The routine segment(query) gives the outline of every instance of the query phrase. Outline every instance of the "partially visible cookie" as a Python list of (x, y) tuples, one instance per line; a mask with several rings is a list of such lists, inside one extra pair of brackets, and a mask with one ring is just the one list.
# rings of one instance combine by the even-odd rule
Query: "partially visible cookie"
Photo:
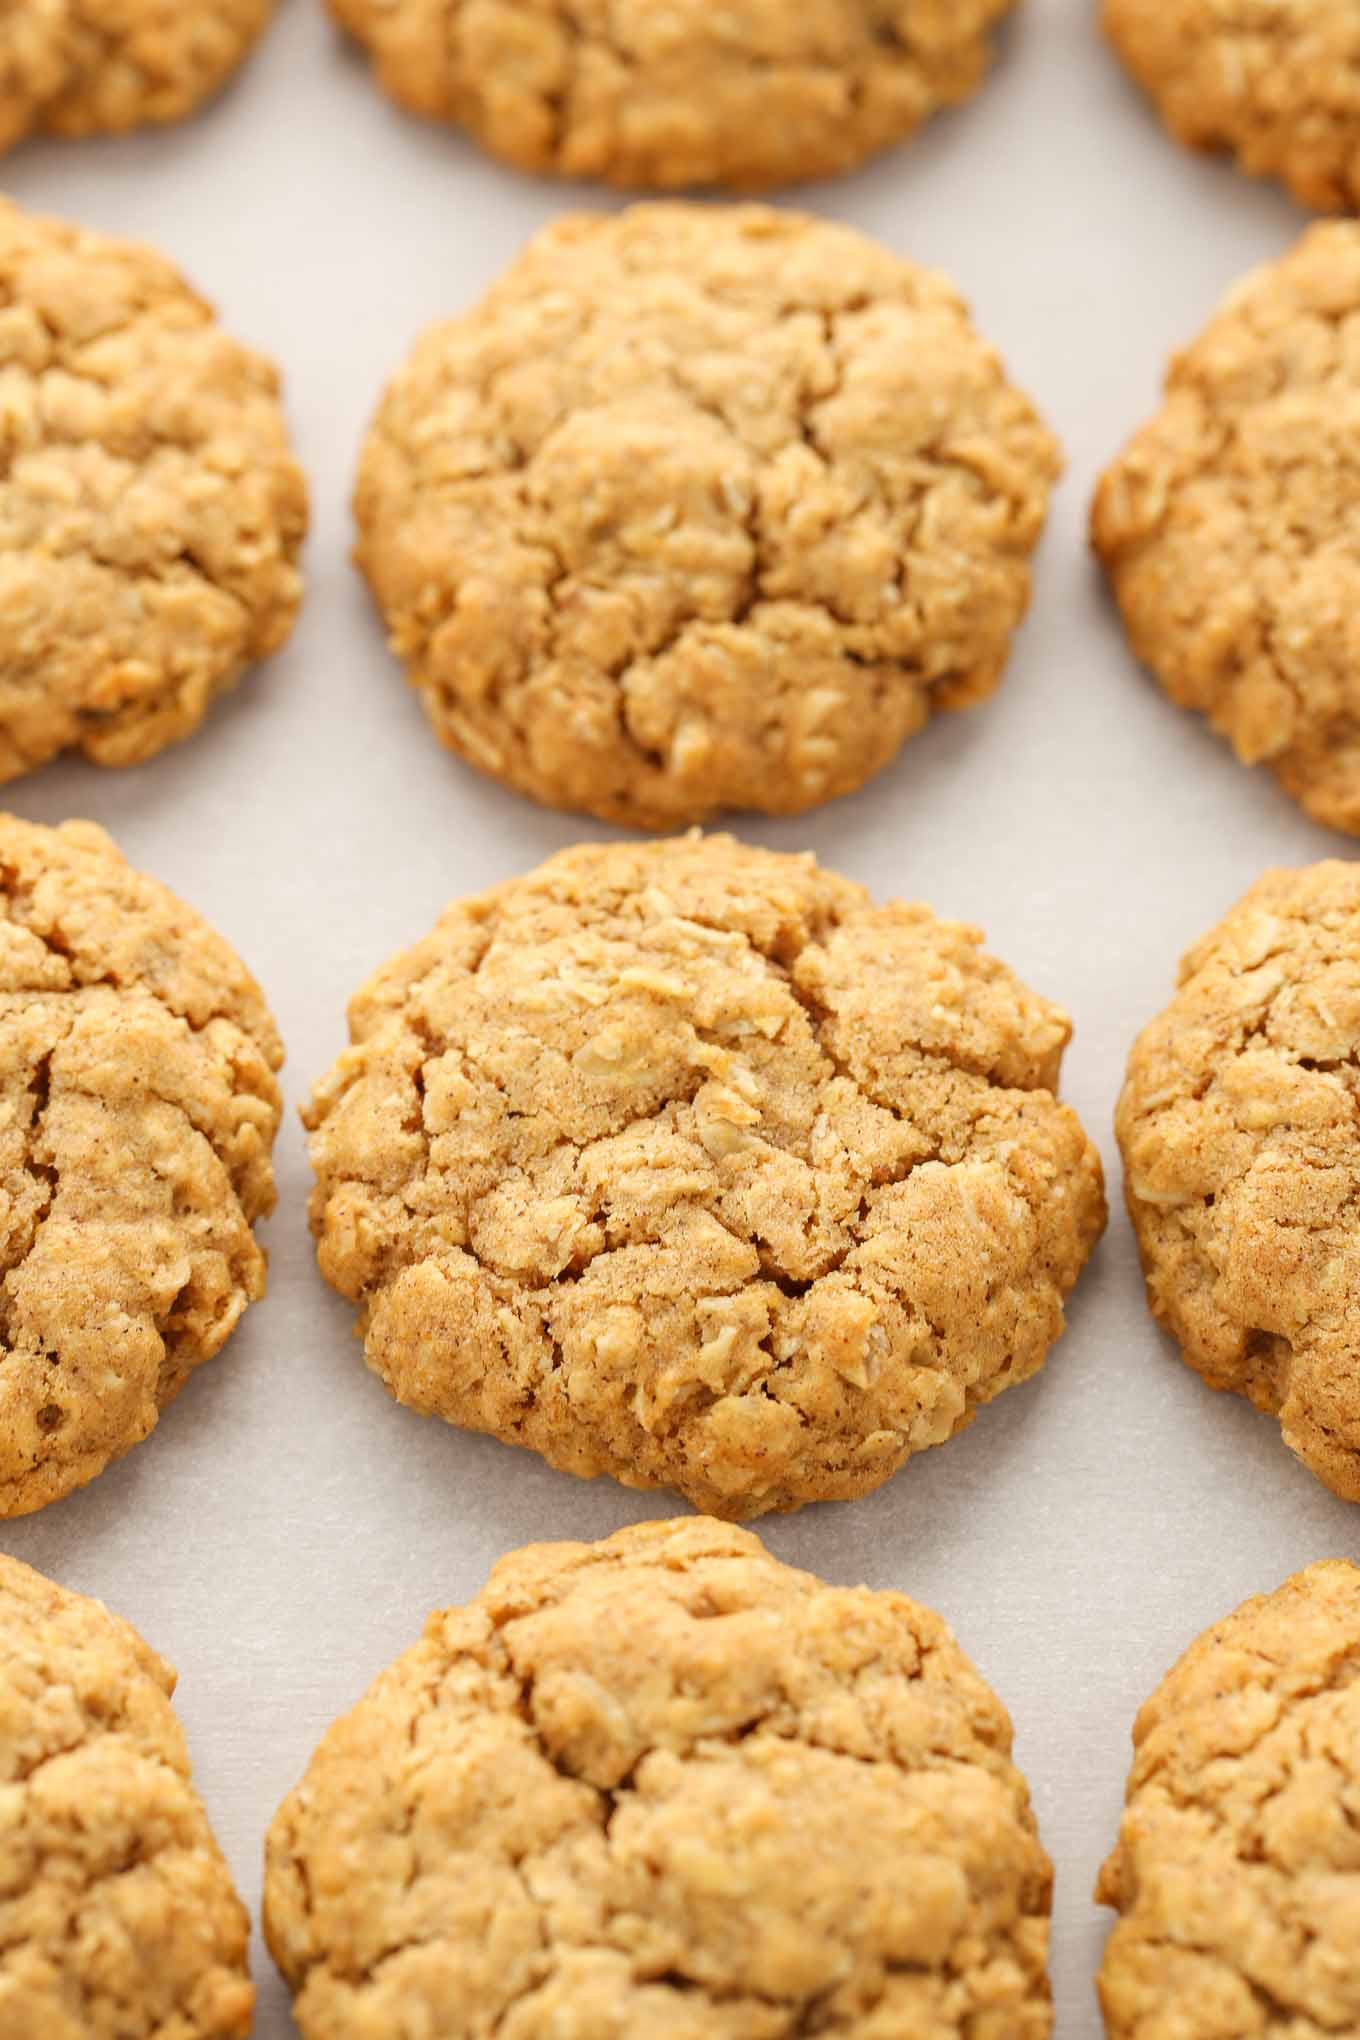
[(306, 485), (290, 449), (274, 367), (227, 336), (178, 272), (153, 250), (30, 215), (0, 197), (0, 780), (11, 778), (70, 746), (110, 766), (137, 763), (196, 729), (213, 701), (289, 636), (300, 600), (298, 560), (307, 522)]
[(328, 0), (333, 15), (369, 49), (380, 82), (396, 100), (419, 114), (463, 125), (486, 149), (523, 169), (652, 189), (714, 185), (750, 191), (845, 171), (977, 90), (988, 65), (992, 31), (1018, 0), (819, 0), (797, 7), (778, 0), (669, 0), (665, 8), (647, 0), (385, 0)]
[(7, 2040), (244, 2040), (251, 2030), (254, 2000), (247, 1960), (249, 1924), (191, 1778), (183, 1732), (170, 1702), (176, 1675), (127, 1624), (96, 1602), (66, 1591), (14, 1560), (0, 1555), (0, 2034)]
[(195, 1368), (219, 1351), (249, 1302), (263, 1294), (265, 1263), (251, 1228), (275, 1203), (271, 1150), (279, 1119), (281, 1044), (259, 989), (228, 945), (163, 886), (131, 869), (105, 834), (86, 822), (51, 830), (0, 816), (0, 1518), (36, 1509), (87, 1482), (148, 1433)]
[(1280, 1420), (1286, 1444), (1337, 1494), (1360, 1501), (1360, 940), (1360, 863), (1325, 862), (1302, 870), (1270, 872), (1185, 958), (1173, 1003), (1143, 1032), (1132, 1053), (1117, 1120), (1129, 1207), (1141, 1248), (1152, 1311), (1179, 1341), (1185, 1358), (1213, 1387), (1237, 1392)]
[(812, 2033), (858, 2040), (1045, 2040), (1051, 2029), (1047, 1960), (1052, 1874), (1012, 1752), (1010, 1720), (937, 1616), (898, 1594), (834, 1588), (774, 1561), (753, 1536), (707, 1520), (635, 1526), (597, 1544), (534, 1545), (503, 1560), (472, 1604), (434, 1614), (418, 1642), (331, 1728), (268, 1836), (264, 1925), (306, 2040), (362, 2040), (401, 2032), (457, 2040), (790, 2040)]
[(1229, 2040), (1316, 2040), (1360, 2032), (1360, 1567), (1341, 1560), (1311, 1566), (1270, 1595), (1250, 1600), (1192, 1644), (1137, 1716), (1134, 1761), (1118, 1846), (1102, 1870), (1096, 1897), (1121, 1913), (1101, 1965), (1100, 1990), (1109, 2040)]

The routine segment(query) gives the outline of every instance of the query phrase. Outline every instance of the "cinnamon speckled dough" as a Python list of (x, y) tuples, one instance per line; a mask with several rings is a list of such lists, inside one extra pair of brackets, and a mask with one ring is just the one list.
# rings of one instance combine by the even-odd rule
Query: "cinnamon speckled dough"
[(1046, 1966), (1051, 1882), (1003, 1709), (936, 1615), (897, 1594), (831, 1587), (774, 1561), (753, 1536), (713, 1521), (634, 1526), (599, 1544), (537, 1545), (505, 1558), (472, 1604), (434, 1614), (423, 1636), (329, 1732), (269, 1834), (264, 1920), (305, 2040), (373, 2040), (399, 2032), (465, 2040), (787, 2040), (811, 2032), (870, 2040), (1044, 2040), (1052, 2028)]
[(1267, 763), (1312, 816), (1334, 827), (1360, 834), (1360, 272), (1360, 224), (1316, 225), (1283, 260), (1255, 271), (1234, 291), (1197, 341), (1171, 364), (1163, 409), (1138, 433), (1104, 478), (1094, 508), (1093, 532), (1137, 652), (1177, 703), (1204, 713), (1246, 764)]
[(970, 705), (993, 691), (1030, 593), (1030, 563), (1058, 465), (1055, 444), (945, 281), (842, 227), (765, 209), (648, 205), (615, 217), (571, 217), (542, 232), (477, 309), (427, 332), (386, 393), (364, 450), (357, 489), (358, 557), (438, 735), (473, 764), (544, 802), (640, 826), (671, 827), (734, 807), (795, 812), (861, 785), (939, 708)]
[(247, 1968), (248, 1920), (194, 1787), (182, 1730), (170, 1702), (176, 1675), (127, 1624), (96, 1602), (63, 1590), (25, 1566), (0, 1554), (0, 2035), (5, 2040), (244, 2040), (251, 2030), (254, 1995)]
[(1139, 1237), (1152, 1310), (1180, 1342), (1185, 1358), (1213, 1387), (1235, 1391), (1280, 1420), (1286, 1444), (1337, 1494), (1360, 1501), (1360, 899), (1360, 864), (1328, 862), (1301, 870), (1271, 872), (1185, 957), (1177, 996), (1135, 1045), (1117, 1118), (1130, 1210)]
[(307, 1114), (318, 1181), (311, 1210), (325, 1276), (357, 1306), (369, 1364), (404, 1404), (533, 1449), (569, 1472), (672, 1487), (714, 1514), (735, 1517), (868, 1492), (917, 1451), (950, 1438), (1001, 1390), (1034, 1374), (1063, 1327), (1063, 1302), (1105, 1221), (1099, 1162), (1075, 1115), (1054, 1098), (1068, 1020), (981, 950), (977, 932), (900, 903), (876, 909), (865, 891), (815, 865), (715, 838), (568, 850), (528, 876), (449, 909), (430, 936), (371, 979), (351, 1007), (352, 1046), (316, 1091)]
[(264, 1260), (251, 1226), (274, 1207), (271, 1147), (280, 1117), (281, 1045), (259, 989), (226, 943), (160, 884), (130, 869), (104, 832), (85, 822), (51, 830), (0, 816), (0, 1518), (32, 1511), (86, 1482), (147, 1434), (194, 1368), (219, 1351), (248, 1303), (264, 1292)]
[(1181, 140), (1198, 148), (1228, 148), (1247, 172), (1280, 176), (1301, 203), (1317, 210), (1353, 210), (1360, 202), (1360, 15), (1352, 0), (1104, 0), (1104, 21), (1111, 40), (1133, 75), (1151, 95), (1170, 130)]
[(1096, 1896), (1123, 1914), (1108, 1943), (1099, 1982), (1109, 2040), (1317, 2040), (1360, 2032), (1360, 1569), (1344, 1560), (1312, 1565), (1269, 1596), (1252, 1599), (1194, 1643), (1141, 1710), (1134, 1730), (1135, 1758), (1118, 1846), (1102, 1871)]
[(396, 100), (420, 114), (464, 125), (487, 149), (524, 169), (653, 188), (712, 185), (751, 190), (844, 171), (911, 132), (930, 115), (973, 94), (987, 69), (992, 31), (1017, 0), (741, 0), (671, 0), (662, 8), (652, 0), (328, 0), (332, 12), (370, 51), (380, 81)]
[(147, 248), (30, 215), (0, 198), (0, 779), (9, 779), (70, 746), (109, 766), (137, 763), (196, 729), (212, 701), (289, 636), (302, 592), (297, 563), (307, 521), (306, 485), (290, 451), (274, 367), (221, 332), (206, 306), (164, 258)]

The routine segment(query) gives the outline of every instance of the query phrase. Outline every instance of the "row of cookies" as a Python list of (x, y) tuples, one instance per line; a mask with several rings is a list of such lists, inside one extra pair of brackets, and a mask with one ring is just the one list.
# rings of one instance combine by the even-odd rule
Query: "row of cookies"
[[(446, 912), (428, 937), (378, 971), (350, 1006), (351, 1043), (305, 1107), (316, 1179), (311, 1214), (323, 1274), (355, 1306), (369, 1364), (403, 1405), (532, 1449), (566, 1472), (676, 1490), (709, 1514), (737, 1518), (866, 1493), (1041, 1367), (1106, 1217), (1100, 1161), (1075, 1114), (1056, 1097), (1069, 1020), (982, 948), (979, 932), (901, 902), (882, 906), (814, 861), (699, 837), (581, 848)], [(282, 1048), (261, 992), (226, 944), (88, 823), (53, 830), (0, 817), (4, 1370), (0, 1370), (0, 1516), (25, 1513), (67, 1494), (147, 1435), (194, 1368), (218, 1352), (265, 1277), (253, 1225), (271, 1209)], [(1186, 960), (1178, 996), (1133, 1049), (1118, 1126), (1152, 1306), (1205, 1378), (1278, 1414), (1290, 1446), (1339, 1494), (1360, 1500), (1360, 1413), (1353, 1371), (1360, 1164), (1355, 1043), (1360, 1036), (1360, 865), (1333, 863), (1265, 877)]]
[[(416, 1642), (328, 1732), (268, 1832), (263, 1926), (306, 2040), (441, 2033), (574, 2040), (786, 2040), (799, 2033), (1045, 2040), (1052, 2028), (1048, 1964), (1053, 1879), (1003, 1708), (937, 1615), (897, 1593), (833, 1587), (775, 1561), (752, 1534), (703, 1518), (640, 1525), (597, 1544), (532, 1545), (504, 1559), (471, 1605), (436, 1611)], [(1360, 1800), (1360, 1568), (1340, 1560), (1312, 1566), (1194, 1641), (1138, 1714), (1125, 1817), (1095, 1895), (1119, 1913), (1098, 1980), (1110, 2040), (1191, 2029), (1225, 2034), (1354, 2032), (1360, 2025), (1356, 1810)], [(244, 2040), (253, 2023), (247, 1917), (193, 1785), (169, 1667), (117, 1616), (0, 1556), (0, 1781), (10, 1845), (0, 1886), (0, 2030), (31, 2040)]]

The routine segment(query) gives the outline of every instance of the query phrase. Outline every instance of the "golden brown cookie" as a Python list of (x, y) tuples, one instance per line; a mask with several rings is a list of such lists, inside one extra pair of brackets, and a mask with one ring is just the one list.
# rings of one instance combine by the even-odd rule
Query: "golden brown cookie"
[(1109, 2040), (1318, 2040), (1360, 2032), (1360, 1570), (1341, 1560), (1310, 1566), (1271, 1595), (1252, 1599), (1195, 1641), (1140, 1711), (1134, 1729), (1135, 1757), (1119, 1844), (1101, 1872), (1096, 1897), (1121, 1913), (1101, 1964), (1100, 1989)]
[(977, 90), (988, 65), (992, 31), (1018, 0), (730, 0), (719, 7), (705, 0), (534, 0), (328, 0), (332, 13), (368, 49), (381, 83), (398, 102), (424, 116), (460, 124), (491, 152), (523, 169), (652, 189), (710, 185), (751, 191), (845, 171)]
[(0, 780), (11, 778), (70, 746), (109, 766), (138, 763), (197, 728), (212, 701), (289, 636), (302, 592), (297, 563), (308, 519), (305, 483), (290, 450), (273, 366), (229, 338), (171, 265), (149, 249), (32, 216), (0, 197)]
[(183, 1732), (170, 1702), (176, 1675), (128, 1625), (95, 1601), (67, 1592), (10, 1558), (0, 1556), (0, 2035), (5, 2040), (242, 2040), (251, 2032), (254, 1997), (247, 1964), (248, 1920), (193, 1784)]
[(1337, 1494), (1360, 1501), (1360, 913), (1360, 863), (1325, 862), (1302, 870), (1270, 872), (1184, 959), (1175, 1000), (1142, 1034), (1132, 1053), (1117, 1119), (1129, 1207), (1140, 1243), (1152, 1311), (1180, 1343), (1186, 1361), (1215, 1388), (1235, 1391), (1280, 1420), (1286, 1444)]
[(249, 1302), (263, 1294), (265, 1264), (251, 1227), (275, 1205), (271, 1150), (280, 1115), (281, 1044), (259, 989), (227, 944), (162, 885), (132, 870), (104, 833), (87, 822), (50, 830), (0, 815), (0, 1426), (0, 1518), (32, 1511), (87, 1482), (149, 1433), (195, 1367), (217, 1354)]
[(1135, 650), (1176, 703), (1204, 713), (1246, 764), (1267, 763), (1311, 815), (1337, 828), (1360, 834), (1360, 462), (1360, 224), (1334, 223), (1314, 227), (1284, 259), (1250, 274), (1231, 294), (1199, 339), (1170, 366), (1163, 409), (1139, 432), (1105, 476), (1093, 507), (1093, 543), (1106, 566)]
[(1133, 76), (1150, 94), (1172, 134), (1195, 148), (1230, 150), (1245, 171), (1279, 176), (1303, 204), (1319, 210), (1350, 210), (1360, 203), (1360, 17), (1353, 0), (1103, 0), (1104, 21), (1109, 37)]
[(713, 1514), (738, 1517), (871, 1491), (916, 1451), (949, 1439), (1001, 1390), (1034, 1374), (1063, 1328), (1063, 1303), (1105, 1222), (1099, 1160), (1074, 1114), (1054, 1097), (1069, 1021), (981, 949), (979, 933), (900, 902), (877, 909), (863, 889), (796, 857), (696, 838), (568, 850), (524, 878), (450, 908), (427, 939), (377, 973), (350, 1007), (352, 1046), (316, 1091), (306, 1115), (318, 1181), (311, 1209), (323, 1273), (357, 1308), (370, 1366), (408, 1406), (531, 1448), (576, 1475), (610, 1474), (634, 1487), (670, 1486)]
[(329, 1732), (269, 1833), (264, 1922), (306, 2040), (363, 2040), (399, 2032), (462, 2040), (493, 2032), (509, 2040), (789, 2040), (808, 2032), (867, 2040), (1045, 2040), (1051, 2029), (1047, 1959), (1052, 1874), (1012, 1752), (1010, 1720), (937, 1616), (898, 1594), (836, 1588), (776, 1562), (752, 1535), (706, 1520), (634, 1526), (598, 1544), (535, 1545), (504, 1559), (471, 1605), (435, 1613), (422, 1637)]
[(275, 0), (0, 0), (0, 151), (38, 130), (75, 137), (182, 119), (218, 90), (242, 61), (272, 15)]
[(429, 329), (387, 391), (363, 452), (356, 499), (360, 562), (438, 735), (473, 764), (543, 802), (641, 826), (672, 827), (735, 807), (794, 813), (861, 785), (938, 709), (969, 706), (994, 690), (1030, 594), (1030, 567), (1058, 462), (1055, 444), (945, 281), (839, 226), (765, 209), (656, 206), (561, 221), (537, 237), (502, 282), (466, 317)]

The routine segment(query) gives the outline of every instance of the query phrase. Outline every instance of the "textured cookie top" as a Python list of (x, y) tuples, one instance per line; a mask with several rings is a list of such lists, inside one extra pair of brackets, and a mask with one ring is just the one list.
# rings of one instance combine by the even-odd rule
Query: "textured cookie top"
[(296, 2018), (307, 2040), (347, 2040), (400, 2030), (521, 2040), (791, 2040), (796, 2034), (977, 2036), (1040, 2040), (1051, 2031), (1046, 1970), (1051, 1874), (1011, 1752), (1010, 1722), (937, 1616), (899, 1595), (833, 1588), (775, 1562), (749, 1533), (690, 1520), (628, 1529), (598, 1545), (533, 1546), (504, 1560), (473, 1604), (434, 1615), (423, 1637), (328, 1734), (269, 1835), (265, 1917), (270, 1946), (296, 1993)]
[(774, 0), (667, 0), (482, 0), (328, 0), (334, 15), (368, 47), (386, 90), (418, 113), (463, 124), (488, 149), (528, 171), (604, 178), (624, 186), (762, 188), (842, 171), (911, 131), (936, 110), (970, 96), (986, 71), (991, 30), (1017, 0)]
[(1104, 479), (1095, 503), (1093, 530), (1138, 653), (1178, 703), (1204, 712), (1246, 763), (1267, 762), (1312, 815), (1330, 825), (1360, 834), (1360, 678), (1356, 618), (1360, 609), (1360, 289), (1360, 224), (1332, 223), (1310, 229), (1289, 256), (1246, 277), (1192, 347), (1172, 362), (1163, 409), (1140, 431)]
[(170, 1702), (175, 1675), (128, 1626), (98, 1603), (64, 1591), (12, 1559), (0, 1555), (0, 2033), (39, 2040), (242, 2040), (250, 2032), (254, 1998), (247, 1967), (248, 1921), (191, 1780), (183, 1734)]
[(72, 745), (105, 765), (136, 763), (197, 728), (213, 698), (289, 635), (302, 591), (297, 562), (307, 520), (306, 486), (289, 448), (274, 368), (225, 335), (177, 271), (150, 249), (36, 218), (0, 198), (0, 779), (8, 779)]
[(1266, 875), (1183, 962), (1179, 993), (1135, 1045), (1117, 1118), (1130, 1209), (1139, 1235), (1153, 1309), (1180, 1341), (1187, 1360), (1216, 1387), (1235, 1390), (1281, 1419), (1286, 1442), (1335, 1492), (1360, 1501), (1360, 1226), (1360, 864), (1331, 862)]
[(86, 822), (49, 830), (0, 816), (0, 1517), (35, 1509), (87, 1481), (146, 1434), (195, 1366), (218, 1352), (248, 1302), (263, 1292), (265, 1263), (250, 1228), (275, 1203), (270, 1151), (279, 1120), (281, 1046), (258, 987), (226, 944), (164, 887), (132, 870), (104, 834)]
[(1273, 1595), (1252, 1599), (1194, 1643), (1139, 1713), (1134, 1736), (1136, 1754), (1118, 1846), (1102, 1871), (1097, 1896), (1124, 1914), (1109, 1942), (1101, 1973), (1101, 1993), (1110, 2040), (1150, 2040), (1162, 2034), (1278, 2036), (1278, 2040), (1316, 2040), (1360, 2029), (1360, 1568), (1337, 1560), (1300, 1572)]
[(427, 332), (386, 393), (363, 454), (356, 499), (360, 561), (439, 734), (470, 761), (545, 802), (650, 827), (702, 819), (728, 806), (793, 812), (860, 785), (938, 708), (975, 702), (995, 687), (1030, 590), (1029, 564), (1058, 464), (1055, 445), (945, 281), (844, 228), (769, 209), (651, 206), (613, 217), (567, 218), (540, 234), (480, 307)]
[(1034, 1373), (1063, 1326), (1062, 1303), (1104, 1221), (1099, 1162), (1074, 1115), (1053, 1097), (1068, 1021), (981, 949), (979, 933), (901, 903), (884, 907), (806, 857), (779, 856), (715, 838), (570, 850), (522, 880), (449, 909), (430, 937), (380, 972), (353, 1003), (352, 1046), (315, 1094), (308, 1116), (318, 1182), (312, 1208), (325, 1275), (359, 1306), (370, 1363), (404, 1403), (533, 1448), (569, 1471), (672, 1486), (717, 1515), (745, 1515), (874, 1488), (915, 1450), (946, 1440), (999, 1390)]

